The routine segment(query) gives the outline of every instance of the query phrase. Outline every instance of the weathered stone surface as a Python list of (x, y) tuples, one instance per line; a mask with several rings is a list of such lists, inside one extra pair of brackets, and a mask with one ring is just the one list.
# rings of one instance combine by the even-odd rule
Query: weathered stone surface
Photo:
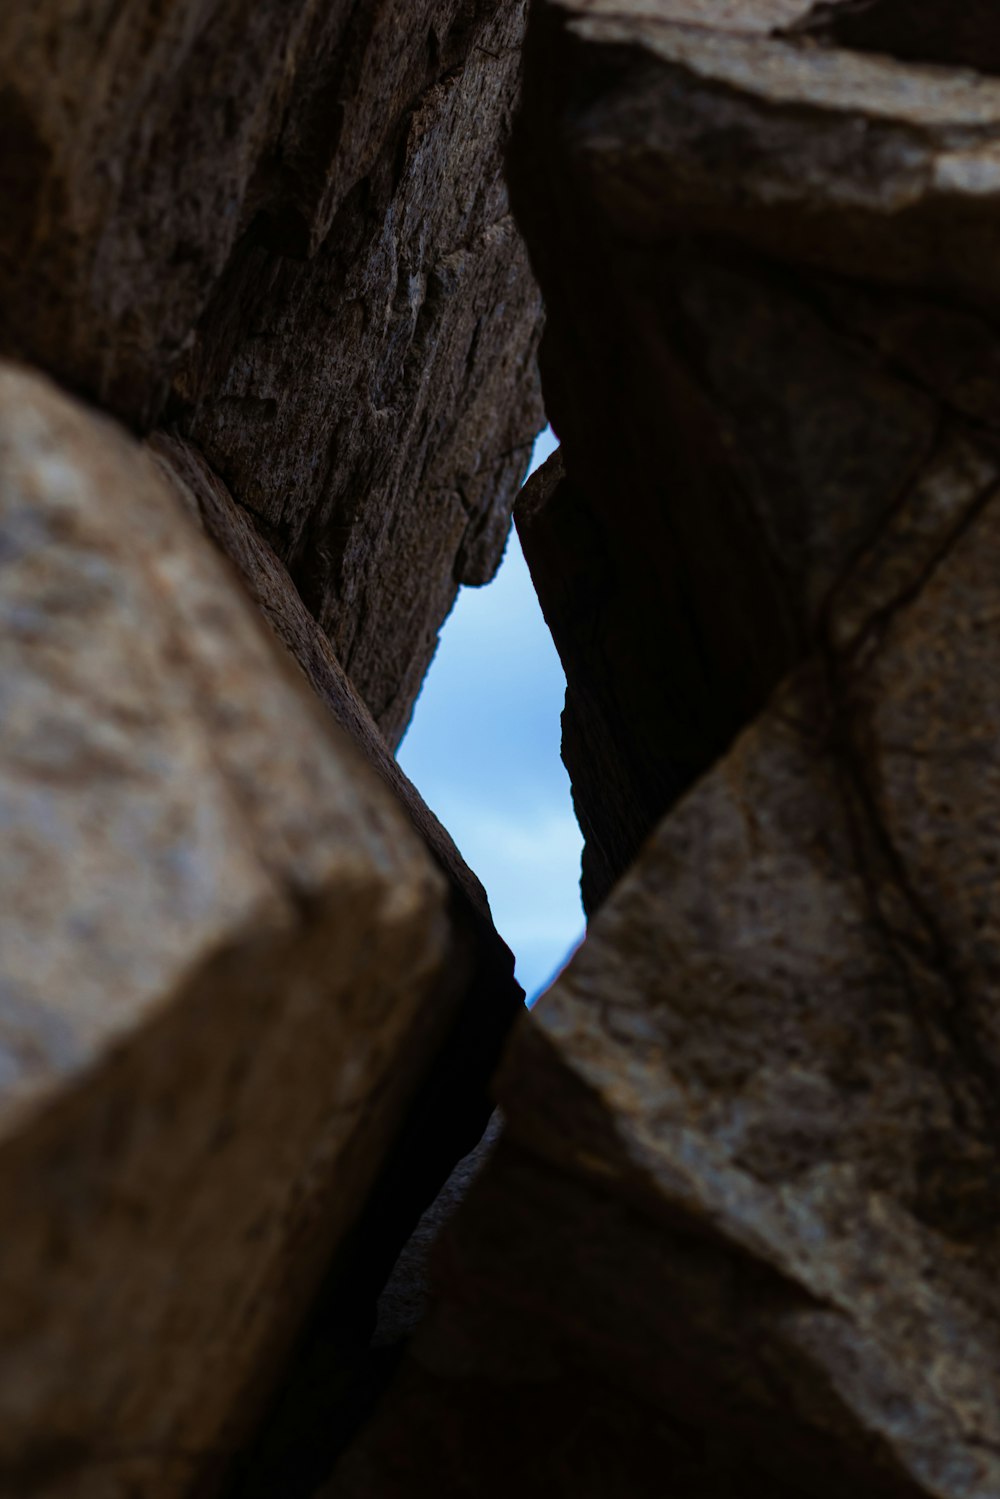
[(125, 416), (150, 421), (164, 400), (172, 368), (241, 235), (261, 216), (275, 247), (295, 256), (313, 253), (325, 238), (346, 195), (356, 187), (428, 90), (465, 61), (477, 33), (500, 7), (496, 0), (420, 0), (404, 9), (393, 0), (271, 1), (250, 7), (244, 0), (191, 0), (159, 10), (140, 4), (93, 4), (71, 18), (57, 0), (6, 9), (0, 28), (0, 76), (3, 88), (5, 214), (0, 261), (5, 340)]
[[(463, 860), (453, 840), (403, 772), (315, 619), (310, 615), (283, 564), (198, 451), (185, 441), (158, 431), (148, 443), (167, 478), (191, 514), (197, 518), (238, 571), (248, 591), (277, 636), (283, 642), (318, 696), (396, 797), (471, 912), (492, 927), (487, 896), (478, 878)], [(514, 958), (494, 934), (496, 947), (506, 952), (505, 966), (512, 975)]]
[[(994, 1267), (1000, 1223), (1000, 1154), (995, 1105), (1000, 1069), (995, 996), (1000, 927), (996, 874), (1000, 825), (1000, 704), (991, 688), (1000, 668), (996, 581), (1000, 560), (1000, 463), (982, 453), (975, 485), (948, 510), (944, 488), (914, 491), (899, 511), (890, 590), (870, 586), (881, 542), (834, 594), (827, 649), (786, 681), (762, 717), (664, 821), (596, 918), (572, 965), (519, 1028), (499, 1081), (508, 1134), (458, 1224), (439, 1276), (442, 1304), (424, 1331), (390, 1404), (330, 1494), (416, 1495), (432, 1466), (438, 1494), (501, 1494), (512, 1481), (529, 1494), (842, 1495), (990, 1499), (1000, 1491), (1000, 1307)], [(546, 1412), (553, 1450), (539, 1453), (530, 1411)], [(498, 1388), (505, 1441), (488, 1443)], [(625, 1452), (630, 1416), (641, 1432)]]
[(994, 1499), (1000, 1491), (1000, 1305), (994, 1273), (1000, 1222), (998, 963), (1000, 952), (1000, 633), (1000, 468), (995, 325), (1000, 89), (992, 78), (918, 63), (933, 45), (944, 63), (993, 63), (985, 8), (955, 20), (931, 3), (911, 30), (904, 6), (541, 0), (535, 10), (513, 193), (550, 307), (542, 374), (562, 448), (520, 501), (519, 528), (569, 678), (563, 745), (588, 841), (584, 890), (596, 913), (581, 951), (516, 1033), (497, 1083), (506, 1135), (441, 1247), (436, 1305), (363, 1439), (338, 1467), (328, 1499), (411, 1499), (433, 1480), (436, 1495), (640, 1495), (716, 1499), (764, 1493), (786, 1499)]
[[(524, 549), (569, 676), (565, 750), (585, 831), (584, 894), (589, 909), (597, 906), (664, 810), (723, 752), (785, 673), (811, 649), (833, 585), (913, 484), (948, 461), (966, 424), (996, 426), (996, 274), (1000, 237), (1000, 86), (995, 78), (850, 49), (879, 16), (886, 47), (895, 13), (901, 54), (921, 53), (900, 7), (680, 0), (624, 5), (617, 0), (539, 0), (529, 41), (524, 109), (513, 152), (513, 197), (549, 307), (543, 361), (548, 409), (561, 439), (567, 486), (522, 526)], [(962, 42), (942, 46), (941, 61), (967, 61), (972, 13), (963, 12)], [(930, 37), (948, 22), (943, 7), (922, 7)], [(991, 67), (984, 28), (981, 65)]]
[(264, 0), (188, 0), (169, 6), (92, 4), (70, 18), (59, 0), (6, 8), (0, 20), (0, 351), (30, 360), (143, 429), (161, 417), (166, 403), (278, 551), (390, 743), (398, 741), (459, 583), (487, 582), (501, 557), (514, 495), (541, 419), (534, 357), (541, 304), (508, 210), (500, 166), (517, 83), (525, 0)]
[[(514, 958), (494, 928), (485, 892), (449, 837), (400, 768), (279, 560), (197, 451), (184, 441), (158, 432), (149, 444), (177, 495), (236, 566), (253, 599), (298, 664), (320, 700), (346, 730), (412, 822), (450, 884), (449, 915), (454, 935), (468, 953), (467, 979), (451, 1027), (408, 1112), (359, 1227), (332, 1263), (269, 1413), (237, 1459), (228, 1493), (235, 1499), (264, 1499), (278, 1491), (286, 1499), (313, 1494), (393, 1370), (401, 1340), (419, 1318), (424, 1284), (413, 1265), (426, 1253), (410, 1245), (404, 1258), (409, 1270), (395, 1269), (392, 1324), (383, 1310), (383, 1287), (398, 1252), (412, 1231), (419, 1242), (441, 1218), (441, 1199), (416, 1223), (460, 1156), (476, 1147), (492, 1108), (488, 1088), (509, 1031), (524, 1001), (513, 975)], [(457, 1169), (445, 1198), (451, 1201), (482, 1149)]]
[(507, 204), (501, 161), (518, 80), (525, 5), (505, 3), (469, 49), (467, 59), (430, 88), (345, 202), (317, 255), (307, 262), (289, 260), (249, 237), (232, 261), (177, 382), (172, 414), (252, 516), (284, 563), (392, 748), (399, 740), (459, 584), (485, 584), (500, 562), (515, 493), (542, 420), (535, 358), (541, 303)]
[(7, 365), (0, 369), (0, 715), (4, 728), (0, 772), (0, 1218), (0, 1490), (71, 1499), (187, 1494), (220, 1473), (265, 1393), (336, 1246), (353, 1227), (421, 1077), (451, 1022), (471, 962), (447, 919), (445, 885), (401, 811), (277, 648), (230, 574), (137, 445), (33, 375)]

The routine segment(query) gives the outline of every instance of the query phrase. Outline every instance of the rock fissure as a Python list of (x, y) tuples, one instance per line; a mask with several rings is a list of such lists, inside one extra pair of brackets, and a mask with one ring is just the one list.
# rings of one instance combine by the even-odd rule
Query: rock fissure
[[(1000, 1492), (1000, 1144), (995, 1123), (1000, 965), (1000, 444), (998, 27), (988, 6), (887, 0), (181, 0), (166, 9), (130, 0), (68, 19), (59, 0), (0, 15), (0, 632), (0, 1488), (47, 1499), (319, 1499), (612, 1499), (738, 1499), (995, 1499)], [(529, 1014), (480, 882), (394, 757), (456, 591), (494, 576), (543, 405), (562, 443), (518, 501), (518, 534), (567, 677), (562, 748), (584, 841), (585, 942)]]

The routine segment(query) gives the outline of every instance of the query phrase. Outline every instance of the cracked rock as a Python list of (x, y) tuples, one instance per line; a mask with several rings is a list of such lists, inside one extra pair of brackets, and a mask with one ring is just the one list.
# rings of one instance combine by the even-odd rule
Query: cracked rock
[[(985, 8), (924, 7), (911, 30), (895, 4), (798, 5), (792, 0), (538, 0), (529, 37), (524, 106), (513, 153), (513, 197), (549, 307), (541, 367), (560, 449), (519, 501), (518, 529), (569, 678), (563, 745), (587, 842), (583, 888), (593, 915), (583, 947), (515, 1032), (497, 1081), (505, 1135), (437, 1253), (435, 1303), (379, 1412), (323, 1491), (325, 1499), (417, 1499), (432, 1473), (436, 1495), (829, 1499), (994, 1499), (1000, 1491), (1000, 1309), (995, 1270), (1000, 1220), (998, 973), (1000, 961), (1000, 632), (1000, 466), (995, 327), (1000, 102)], [(978, 36), (982, 72), (963, 68)]]
[(507, 204), (501, 162), (518, 83), (525, 0), (265, 0), (189, 0), (159, 8), (140, 3), (88, 7), (70, 22), (59, 0), (43, 0), (0, 15), (0, 352), (29, 361), (144, 431), (165, 421), (194, 441), (279, 555), (391, 746), (398, 742), (459, 584), (487, 582), (502, 556), (513, 499), (542, 419), (535, 359), (541, 303)]

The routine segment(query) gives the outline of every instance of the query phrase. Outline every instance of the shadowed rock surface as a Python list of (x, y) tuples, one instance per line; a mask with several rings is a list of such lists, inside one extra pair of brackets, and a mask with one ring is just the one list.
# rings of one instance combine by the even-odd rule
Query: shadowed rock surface
[[(232, 1499), (254, 1499), (279, 1491), (285, 1499), (310, 1494), (329, 1471), (393, 1371), (403, 1338), (412, 1331), (423, 1305), (425, 1242), (439, 1227), (444, 1201), (452, 1202), (485, 1150), (486, 1142), (458, 1166), (441, 1198), (428, 1208), (460, 1156), (475, 1149), (493, 1106), (487, 1089), (507, 1035), (523, 1004), (523, 994), (513, 975), (514, 958), (493, 925), (486, 894), (447, 833), (402, 772), (315, 621), (306, 610), (285, 569), (196, 450), (183, 441), (157, 433), (149, 446), (178, 496), (236, 566), (255, 603), (301, 669), (321, 702), (345, 729), (411, 821), (450, 884), (448, 910), (454, 939), (467, 954), (466, 976), (450, 1026), (406, 1116), (357, 1230), (333, 1260), (267, 1418), (237, 1458), (228, 1492)], [(392, 1318), (376, 1305), (398, 1254), (412, 1233), (414, 1238), (393, 1274)]]
[(399, 740), (459, 583), (485, 583), (500, 561), (515, 491), (542, 420), (534, 361), (540, 302), (507, 206), (500, 164), (516, 90), (525, 5), (518, 0), (368, 0), (364, 2), (189, 0), (170, 6), (93, 4), (70, 18), (60, 0), (7, 8), (0, 22), (0, 180), (7, 209), (0, 224), (0, 351), (30, 360), (144, 429), (169, 407), (273, 544), (391, 745)]
[[(995, 1011), (1000, 739), (995, 579), (1000, 561), (1000, 466), (981, 452), (976, 486), (933, 497), (937, 527), (927, 527), (928, 491), (916, 493), (898, 512), (889, 579), (876, 543), (834, 595), (825, 650), (782, 686), (760, 719), (665, 820), (592, 923), (583, 949), (517, 1032), (498, 1083), (507, 1136), (459, 1220), (438, 1266), (439, 1302), (386, 1405), (329, 1490), (331, 1496), (420, 1494), (431, 1470), (439, 1493), (602, 1493), (614, 1472), (638, 1492), (720, 1495), (751, 1490), (836, 1497), (851, 1488), (868, 1495), (985, 1499), (1000, 1489), (1000, 1307), (995, 1286), (1000, 1158), (994, 1103), (1000, 1070)], [(533, 1411), (585, 1413), (560, 1429), (567, 1443), (540, 1452)], [(648, 1410), (647, 1436), (613, 1468), (637, 1410)], [(507, 1424), (502, 1456), (486, 1440), (498, 1391)]]
[[(12, 1107), (37, 1069), (51, 1131), (5, 1140), (6, 1200), (32, 1202), (3, 1267), (0, 1489), (103, 1498), (111, 1485), (143, 1498), (269, 1481), (288, 1499), (300, 1472), (324, 1476), (392, 1364), (370, 1348), (378, 1296), (401, 1247), (460, 1157), (475, 1147), (492, 1108), (486, 1087), (522, 996), (481, 886), (392, 757), (458, 585), (488, 581), (502, 554), (514, 494), (542, 419), (535, 359), (541, 303), (507, 205), (501, 162), (516, 93), (526, 6), (519, 0), (183, 1), (175, 5), (43, 2), (0, 15), (0, 352), (29, 361), (147, 435), (158, 466), (105, 421), (67, 406), (33, 376), (8, 369), (1, 489), (14, 507), (2, 584), (13, 588), (10, 651), (29, 641), (1, 687), (32, 702), (50, 664), (59, 674), (33, 719), (4, 718), (4, 749), (21, 734), (28, 768), (53, 753), (88, 792), (71, 848), (50, 881), (47, 837), (62, 815), (56, 791), (12, 801), (0, 870), (12, 893), (0, 981), (13, 1060), (0, 1082), (0, 1108)], [(65, 486), (96, 539), (62, 556), (56, 548)], [(310, 696), (199, 528), (224, 551), (314, 690)], [(114, 723), (119, 667), (131, 694), (166, 703), (162, 733), (141, 703)], [(97, 1028), (86, 1049), (59, 1017), (80, 1004)], [(64, 571), (50, 591), (41, 558), (48, 546)], [(251, 788), (253, 808), (234, 805), (229, 781)], [(230, 615), (257, 651), (228, 643)], [(186, 689), (189, 667), (206, 681), (203, 700)], [(297, 841), (284, 869), (285, 815)], [(112, 736), (106, 765), (88, 746)], [(375, 776), (328, 719), (345, 727)]]
[(783, 1499), (993, 1499), (1000, 1490), (1000, 1307), (994, 1275), (1000, 1217), (997, 868), (1000, 857), (1000, 636), (996, 633), (1000, 495), (995, 312), (1000, 94), (993, 78), (920, 64), (920, 26), (895, 57), (841, 47), (889, 46), (891, 7), (540, 1), (534, 10), (522, 119), (514, 143), (514, 197), (549, 305), (542, 377), (562, 447), (520, 500), (518, 527), (569, 677), (563, 746), (588, 842), (583, 884), (594, 914), (583, 948), (514, 1034), (497, 1084), (506, 1135), (438, 1251), (437, 1302), (373, 1420), (322, 1494), (337, 1499), (437, 1495), (779, 1495)]
[(653, 5), (539, 0), (527, 54), (525, 99), (512, 159), (514, 200), (549, 307), (542, 364), (549, 412), (561, 439), (566, 481), (544, 520), (522, 525), (524, 550), (569, 677), (564, 750), (586, 839), (583, 886), (586, 906), (594, 910), (668, 806), (721, 754), (786, 672), (810, 650), (832, 585), (919, 477), (948, 458), (954, 423), (996, 424), (996, 266), (1000, 252), (1000, 81), (823, 45), (793, 31), (811, 8), (784, 0), (745, 5), (669, 0)]
[[(480, 885), (392, 756), (456, 587), (492, 575), (540, 412), (534, 361), (539, 299), (508, 205), (501, 167), (520, 79), (522, 0), (181, 0), (173, 6), (46, 0), (0, 19), (0, 344), (131, 423), (131, 436), (18, 365), (0, 364), (0, 1209), (0, 1492), (47, 1499), (730, 1499), (996, 1499), (1000, 1492), (1000, 1137), (1000, 904), (1000, 357), (1000, 56), (993, 7), (933, 0), (534, 0), (510, 169), (513, 203), (548, 305), (542, 375), (561, 448), (520, 499), (518, 529), (568, 678), (563, 749), (583, 830), (588, 939), (534, 1012), (520, 1018), (495, 1080), (504, 1134), (479, 1146), (494, 1068), (520, 997)], [(430, 1242), (433, 1300), (419, 1330)]]

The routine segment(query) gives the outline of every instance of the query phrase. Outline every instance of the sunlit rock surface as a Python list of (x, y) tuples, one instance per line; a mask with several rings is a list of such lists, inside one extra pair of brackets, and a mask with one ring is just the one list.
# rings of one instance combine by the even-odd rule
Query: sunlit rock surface
[(0, 1199), (0, 1486), (8, 1493), (182, 1495), (217, 1470), (255, 1410), (336, 1246), (353, 1226), (468, 977), (468, 954), (450, 934), (443, 880), (400, 808), (286, 660), (228, 570), (135, 442), (37, 377), (7, 365), (0, 369), (0, 604), (3, 617), (0, 900)]

